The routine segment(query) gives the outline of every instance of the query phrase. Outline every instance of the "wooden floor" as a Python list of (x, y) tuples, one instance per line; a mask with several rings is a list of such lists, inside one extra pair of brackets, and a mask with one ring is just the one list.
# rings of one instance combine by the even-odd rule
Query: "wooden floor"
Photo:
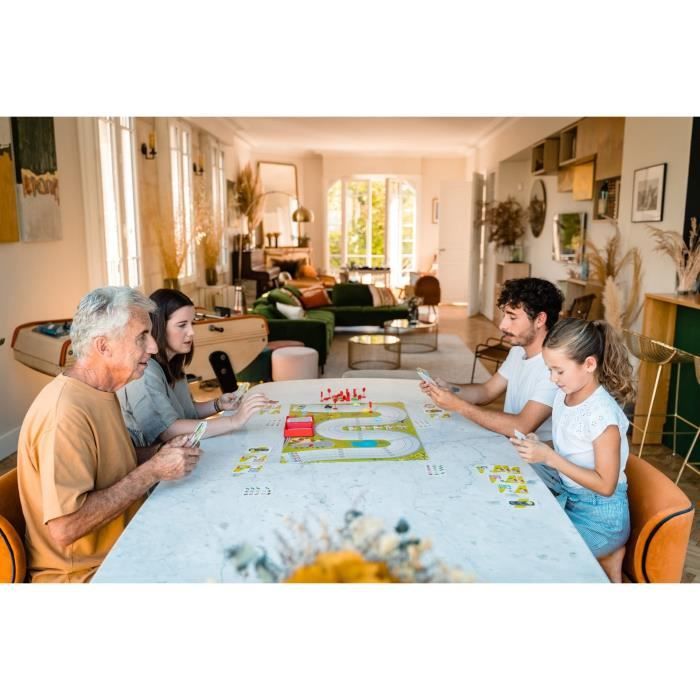
[[(450, 306), (442, 305), (439, 311), (440, 332), (456, 335), (473, 351), (477, 344), (492, 336), (499, 336), (497, 328), (491, 321), (480, 315), (468, 319), (465, 307)], [(683, 581), (700, 583), (700, 515), (696, 514), (692, 531), (685, 565)], [(672, 455), (670, 449), (664, 446), (652, 446), (644, 451), (644, 458), (674, 480), (683, 458)], [(700, 477), (687, 469), (679, 485), (685, 492), (693, 503), (700, 506)], [(16, 466), (16, 455), (12, 455), (0, 462), (0, 474)], [(631, 448), (635, 453), (637, 448)]]

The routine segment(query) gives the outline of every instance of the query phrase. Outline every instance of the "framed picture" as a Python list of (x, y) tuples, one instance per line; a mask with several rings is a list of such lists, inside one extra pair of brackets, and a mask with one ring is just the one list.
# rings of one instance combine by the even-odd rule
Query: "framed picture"
[(432, 198), (432, 223), (436, 225), (439, 221), (439, 202), (438, 198)]
[(657, 222), (663, 220), (663, 210), (666, 170), (667, 164), (663, 163), (635, 170), (633, 184), (632, 213), (631, 222)]

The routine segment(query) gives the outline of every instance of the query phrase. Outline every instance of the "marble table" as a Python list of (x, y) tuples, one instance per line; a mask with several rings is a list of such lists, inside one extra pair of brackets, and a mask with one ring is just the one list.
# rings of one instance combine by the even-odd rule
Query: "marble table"
[[(229, 547), (245, 543), (264, 548), (273, 559), (279, 550), (278, 532), (288, 536), (287, 516), (299, 522), (317, 522), (319, 518), (338, 528), (349, 508), (379, 517), (390, 527), (404, 517), (418, 537), (431, 539), (433, 555), (485, 582), (608, 582), (604, 573), (566, 515), (529, 465), (522, 463), (509, 441), (454, 414), (445, 419), (425, 411), (427, 401), (414, 380), (374, 379), (324, 379), (271, 383), (254, 388), (281, 402), (280, 414), (263, 413), (253, 418), (241, 432), (203, 440), (204, 455), (195, 471), (186, 479), (158, 485), (113, 548), (92, 580), (99, 583), (142, 582), (227, 582), (256, 581), (255, 572), (245, 578), (226, 554)], [(282, 462), (283, 423), (292, 403), (319, 403), (320, 391), (366, 387), (367, 399), (376, 402), (403, 402), (429, 459), (346, 462)], [(534, 507), (515, 508), (474, 465), (504, 464), (520, 466)], [(233, 470), (251, 447), (270, 446), (269, 456), (259, 472), (234, 475)]]

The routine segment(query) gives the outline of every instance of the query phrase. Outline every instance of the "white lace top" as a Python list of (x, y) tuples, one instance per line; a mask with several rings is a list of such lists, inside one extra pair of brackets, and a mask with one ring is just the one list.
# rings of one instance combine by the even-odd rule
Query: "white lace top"
[[(624, 471), (629, 452), (628, 441), (626, 435), (629, 424), (628, 420), (619, 406), (603, 386), (599, 386), (590, 397), (578, 405), (570, 407), (564, 404), (565, 395), (563, 391), (557, 390), (553, 405), (552, 422), (553, 426), (552, 437), (555, 450), (563, 457), (576, 465), (590, 469), (594, 469), (595, 463), (593, 441), (602, 434), (609, 425), (616, 425), (620, 433), (620, 469), (618, 484), (627, 481)], [(580, 484), (560, 473), (562, 481), (569, 486), (581, 488)]]

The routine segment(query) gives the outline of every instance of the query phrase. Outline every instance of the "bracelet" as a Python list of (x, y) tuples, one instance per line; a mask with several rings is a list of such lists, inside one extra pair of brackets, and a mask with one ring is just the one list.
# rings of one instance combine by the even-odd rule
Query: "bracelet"
[(223, 410), (220, 403), (220, 399), (217, 397), (214, 401), (214, 412), (217, 413), (222, 411)]

